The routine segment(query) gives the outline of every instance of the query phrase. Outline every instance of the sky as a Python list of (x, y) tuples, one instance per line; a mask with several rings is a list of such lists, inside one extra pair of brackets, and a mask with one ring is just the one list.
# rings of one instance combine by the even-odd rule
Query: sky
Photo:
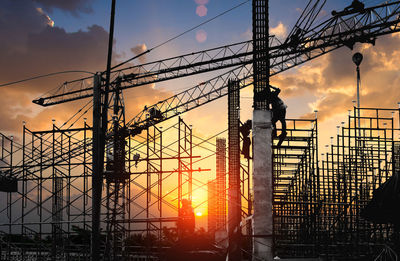
[[(0, 84), (48, 73), (67, 70), (104, 71), (106, 67), (110, 7), (112, 1), (96, 0), (1, 0), (0, 5), (0, 32), (2, 36), (0, 43)], [(345, 119), (355, 97), (356, 73), (351, 58), (355, 52), (361, 51), (365, 57), (361, 66), (362, 82), (361, 106), (396, 108), (400, 97), (398, 90), (400, 82), (400, 51), (400, 34), (379, 37), (375, 46), (357, 44), (354, 50), (343, 48), (271, 78), (272, 84), (282, 89), (281, 95), (287, 104), (288, 118), (314, 118), (314, 110), (318, 109), (320, 144), (326, 144), (331, 136), (336, 134), (336, 126)], [(113, 57), (113, 64), (126, 60), (139, 52), (153, 47), (239, 4), (243, 0), (117, 0)], [(33, 130), (49, 129), (54, 118), (59, 126), (88, 101), (78, 101), (46, 108), (32, 104), (32, 100), (57, 87), (65, 81), (88, 75), (85, 74), (70, 74), (46, 78), (0, 88), (0, 131), (11, 135), (21, 133), (23, 121), (27, 122), (27, 127)], [(141, 60), (132, 63), (151, 61), (251, 39), (251, 0), (223, 16), (153, 51)], [(178, 90), (193, 86), (209, 78), (211, 73), (133, 89), (125, 92), (125, 100), (128, 120), (145, 107), (174, 94)], [(227, 110), (226, 99), (222, 99), (183, 115), (199, 135), (210, 136), (227, 128)], [(308, 2), (307, 0), (270, 0), (270, 31), (280, 39), (284, 39)], [(243, 122), (251, 117), (251, 89), (244, 89), (241, 95), (241, 116)], [(332, 10), (340, 10), (349, 5), (351, 1), (328, 0), (319, 19), (327, 19)], [(377, 0), (365, 0), (367, 6), (381, 2)]]
[[(0, 77), (0, 84), (50, 72), (70, 70), (104, 71), (106, 63), (108, 28), (111, 1), (89, 0), (58, 1), (42, 0), (23, 0), (17, 1), (5, 0), (0, 3), (0, 30), (5, 36), (0, 44), (2, 57), (0, 64), (3, 72)], [(360, 45), (353, 51), (345, 48), (272, 78), (272, 83), (280, 87), (287, 104), (289, 117), (301, 117), (310, 113), (317, 108), (320, 112), (320, 120), (327, 121), (347, 111), (354, 97), (355, 69), (350, 57), (355, 51), (365, 49), (365, 58), (362, 65), (364, 100), (368, 101), (369, 94), (373, 93), (376, 85), (392, 85), (397, 79), (395, 58), (397, 53), (395, 46), (399, 36), (386, 36), (379, 40), (375, 47)], [(138, 1), (118, 0), (116, 6), (114, 55), (113, 64), (128, 59), (140, 51), (153, 47), (212, 17), (242, 2), (241, 0), (160, 0)], [(2, 88), (3, 109), (0, 113), (3, 131), (9, 132), (18, 130), (24, 119), (32, 128), (43, 127), (53, 118), (61, 122), (78, 106), (79, 102), (61, 105), (46, 109), (33, 105), (30, 101), (44, 93), (57, 87), (65, 80), (75, 79), (87, 75), (72, 74), (65, 76), (48, 78)], [(142, 60), (133, 62), (150, 61), (251, 39), (251, 0), (223, 16), (153, 51)], [(180, 89), (192, 86), (210, 77), (207, 75), (199, 76), (147, 86), (127, 91), (127, 97), (132, 100), (129, 112), (133, 114), (146, 105), (173, 94)], [(307, 0), (270, 0), (270, 31), (280, 39), (284, 39), (308, 2)], [(352, 1), (328, 1), (318, 19), (328, 18), (331, 10), (340, 10)], [(251, 117), (251, 90), (242, 91), (243, 100), (242, 117)], [(385, 102), (385, 106), (396, 106), (395, 95)], [(200, 109), (200, 113), (192, 112), (197, 117), (206, 117), (207, 113)], [(331, 106), (344, 107), (335, 111), (325, 110)], [(366, 0), (366, 4), (375, 4), (380, 1)], [(382, 70), (386, 76), (381, 78)], [(222, 102), (215, 102), (225, 107)]]

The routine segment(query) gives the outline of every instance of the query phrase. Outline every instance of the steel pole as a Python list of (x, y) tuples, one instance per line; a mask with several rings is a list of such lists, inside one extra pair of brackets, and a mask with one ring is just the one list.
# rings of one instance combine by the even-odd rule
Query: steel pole
[(92, 156), (93, 160), (92, 167), (92, 222), (91, 245), (91, 260), (96, 261), (100, 260), (100, 215), (101, 205), (102, 187), (103, 169), (102, 158), (105, 154), (102, 154), (101, 143), (101, 96), (101, 77), (99, 73), (94, 76), (93, 105), (93, 130), (92, 134), (93, 140)]
[(358, 65), (356, 69), (357, 71), (357, 111), (358, 121), (358, 125), (359, 129), (361, 127), (360, 122), (360, 115), (361, 117), (360, 112), (360, 69)]

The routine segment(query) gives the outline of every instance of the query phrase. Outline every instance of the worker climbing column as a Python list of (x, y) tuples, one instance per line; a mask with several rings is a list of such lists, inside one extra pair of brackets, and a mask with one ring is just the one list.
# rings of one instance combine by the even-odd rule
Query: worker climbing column
[(273, 219), (272, 204), (273, 200), (272, 167), (272, 144), (271, 113), (268, 102), (270, 94), (269, 81), (269, 69), (270, 65), (269, 58), (269, 35), (268, 0), (252, 0), (253, 18), (253, 51), (254, 60), (253, 64), (254, 78), (254, 89), (253, 136), (253, 184), (254, 202), (253, 225), (253, 261), (258, 260), (273, 260)]

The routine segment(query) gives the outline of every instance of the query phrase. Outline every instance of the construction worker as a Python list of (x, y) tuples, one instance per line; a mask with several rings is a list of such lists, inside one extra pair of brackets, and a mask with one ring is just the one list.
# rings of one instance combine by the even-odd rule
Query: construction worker
[(153, 120), (162, 120), (164, 118), (160, 110), (157, 109), (153, 107), (149, 109), (149, 117)]
[(364, 12), (364, 3), (363, 3), (358, 0), (353, 0), (351, 5), (345, 8), (342, 12), (332, 11), (332, 15), (335, 16), (342, 15), (346, 15), (355, 13), (360, 12), (360, 13)]
[(281, 122), (282, 130), (280, 135), (279, 136), (279, 141), (277, 145), (279, 147), (280, 147), (287, 134), (286, 129), (286, 110), (287, 106), (285, 104), (278, 96), (280, 93), (280, 89), (276, 87), (270, 85), (270, 88), (274, 90), (272, 91), (271, 91), (269, 99), (270, 99), (269, 103), (271, 104), (272, 108), (272, 122), (273, 128), (272, 137), (275, 138), (277, 134), (276, 124), (278, 120), (279, 121)]
[(295, 33), (292, 34), (288, 40), (287, 38), (287, 44), (293, 49), (297, 49), (301, 41), (301, 37), (303, 36), (305, 32), (300, 28), (297, 28), (295, 32)]
[(250, 159), (250, 149), (251, 141), (249, 136), (252, 128), (252, 122), (251, 120), (247, 120), (243, 125), (239, 127), (239, 131), (241, 132), (243, 140), (243, 143), (241, 153), (246, 159)]
[(272, 138), (275, 138), (277, 134), (276, 126), (276, 122), (279, 121), (281, 122), (282, 130), (281, 134), (279, 136), (279, 141), (277, 145), (279, 147), (285, 139), (287, 134), (286, 129), (286, 119), (285, 121), (286, 114), (286, 110), (287, 106), (284, 103), (278, 96), (280, 93), (280, 89), (271, 85), (269, 86), (272, 91), (268, 92), (268, 89), (265, 89), (255, 94), (254, 99), (256, 101), (266, 101), (266, 99), (270, 105), (271, 103), (272, 109), (272, 123), (273, 127)]
[(134, 153), (133, 160), (135, 163), (135, 167), (137, 168), (140, 158), (140, 154), (138, 153), (136, 153), (135, 155)]
[(195, 218), (194, 211), (191, 205), (191, 202), (187, 199), (182, 199), (181, 204), (182, 202), (182, 206), (179, 213), (178, 229), (179, 233), (178, 232), (180, 240), (181, 239), (189, 236), (193, 234), (195, 229)]

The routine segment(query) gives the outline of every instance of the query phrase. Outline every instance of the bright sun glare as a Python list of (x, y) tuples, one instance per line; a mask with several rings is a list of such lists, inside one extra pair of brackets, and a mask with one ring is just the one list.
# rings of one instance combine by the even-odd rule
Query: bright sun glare
[(202, 216), (202, 213), (201, 212), (196, 212), (196, 216), (200, 216), (198, 217)]

